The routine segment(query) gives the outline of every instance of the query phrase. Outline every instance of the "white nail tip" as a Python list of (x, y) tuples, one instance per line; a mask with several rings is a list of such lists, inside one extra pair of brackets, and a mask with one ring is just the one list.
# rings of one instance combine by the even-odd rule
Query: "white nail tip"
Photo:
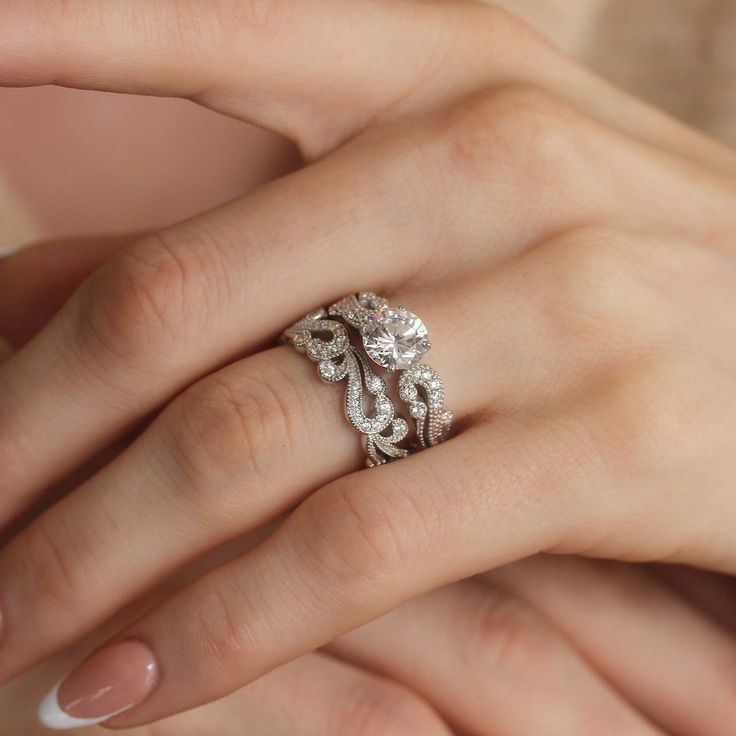
[(0, 258), (8, 257), (16, 253), (20, 250), (22, 246), (14, 245), (0, 245)]
[(62, 681), (58, 683), (48, 692), (39, 705), (37, 716), (40, 723), (47, 728), (57, 730), (65, 730), (95, 725), (121, 714), (133, 707), (132, 704), (114, 712), (98, 718), (92, 718), (86, 719), (73, 717), (61, 709), (58, 702), (58, 691)]

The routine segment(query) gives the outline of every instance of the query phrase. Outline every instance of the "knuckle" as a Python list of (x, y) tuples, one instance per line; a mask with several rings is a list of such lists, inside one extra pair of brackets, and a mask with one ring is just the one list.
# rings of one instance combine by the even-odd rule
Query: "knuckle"
[(34, 598), (42, 600), (42, 608), (72, 613), (79, 600), (79, 596), (94, 577), (93, 571), (89, 569), (83, 550), (76, 539), (74, 543), (65, 537), (60, 528), (49, 529), (42, 519), (26, 533), (17, 539), (20, 546), (16, 549), (24, 567), (32, 566), (34, 573), (32, 577), (32, 588), (27, 592)]
[(437, 732), (437, 721), (431, 710), (422, 700), (400, 686), (366, 679), (362, 679), (351, 686), (340, 700), (336, 716), (335, 733), (365, 736), (405, 736), (405, 734), (422, 734), (428, 736)]
[(499, 670), (522, 671), (537, 667), (540, 661), (550, 658), (553, 638), (543, 623), (528, 606), (511, 596), (496, 590), (490, 592), (483, 590), (465, 624), (469, 633), (464, 639), (463, 658), (472, 671), (487, 673), (489, 677), (495, 680)]
[(226, 32), (232, 32), (233, 29), (264, 32), (277, 31), (283, 29), (286, 25), (286, 11), (295, 4), (277, 0), (218, 0), (215, 4), (215, 13), (218, 19), (220, 27)]
[(537, 304), (537, 311), (546, 324), (548, 335), (561, 340), (577, 339), (601, 347), (629, 351), (642, 339), (651, 342), (651, 331), (664, 324), (667, 313), (649, 267), (651, 256), (637, 239), (628, 234), (601, 228), (583, 228), (546, 243), (533, 254), (540, 277), (530, 281), (526, 296), (529, 301)]
[(196, 2), (174, 3), (172, 21), (164, 29), (171, 37), (172, 43), (191, 52), (191, 48), (199, 48), (203, 51), (220, 50), (237, 51), (236, 41), (242, 43), (244, 34), (257, 34), (262, 35), (281, 28), (284, 24), (281, 19), (283, 0), (211, 0), (207, 3)]
[[(226, 479), (225, 487), (235, 490), (237, 497), (223, 493), (214, 494), (227, 511), (232, 512), (231, 504), (242, 506), (242, 489), (244, 485), (271, 475), (279, 458), (294, 451), (298, 439), (306, 430), (307, 418), (302, 416), (303, 411), (299, 384), (278, 371), (268, 374), (253, 370), (245, 371), (230, 369), (206, 378), (190, 388), (168, 409), (164, 425), (176, 466), (189, 476), (183, 488), (192, 488), (198, 496), (204, 481), (206, 487), (219, 477)], [(214, 499), (199, 498), (209, 505)]]
[(113, 257), (93, 278), (87, 286), (85, 303), (80, 311), (82, 337), (116, 358), (125, 360), (138, 359), (154, 347), (161, 346), (161, 340), (171, 339), (178, 333), (185, 320), (182, 299), (189, 277), (188, 269), (173, 247), (169, 246), (163, 235), (148, 237)]
[(702, 370), (665, 355), (641, 361), (635, 361), (620, 366), (617, 379), (611, 387), (611, 415), (605, 423), (610, 428), (606, 437), (610, 460), (622, 475), (636, 469), (665, 472), (692, 463), (697, 464), (703, 438), (702, 432), (693, 432), (693, 426), (698, 426), (704, 410), (713, 399), (703, 393), (709, 389), (702, 387)]
[(143, 361), (159, 359), (167, 354), (167, 348), (173, 348), (184, 330), (191, 331), (204, 324), (210, 311), (210, 305), (220, 292), (222, 279), (215, 276), (219, 268), (206, 231), (191, 224), (180, 228), (176, 233), (165, 231), (149, 235), (117, 254), (87, 283), (78, 317), (77, 326), (83, 341), (92, 343), (92, 354), (112, 355), (117, 360), (139, 364)]
[(187, 608), (187, 620), (183, 625), (187, 631), (191, 631), (191, 638), (197, 650), (197, 660), (204, 663), (214, 680), (222, 680), (227, 684), (241, 681), (244, 662), (253, 661), (261, 654), (255, 637), (247, 622), (255, 618), (247, 600), (236, 585), (223, 586), (223, 580), (219, 580), (203, 587)]
[(488, 182), (500, 176), (524, 184), (529, 197), (549, 186), (552, 181), (557, 184), (578, 159), (579, 144), (576, 140), (583, 118), (563, 103), (534, 87), (520, 84), (510, 84), (497, 89), (480, 93), (456, 106), (440, 123), (439, 136), (446, 147), (452, 169), (464, 179), (476, 183)]
[(398, 515), (385, 499), (385, 495), (373, 488), (369, 494), (345, 481), (337, 481), (328, 493), (320, 493), (310, 498), (303, 508), (308, 515), (308, 523), (304, 538), (308, 553), (304, 558), (308, 565), (311, 560), (314, 575), (325, 579), (330, 587), (336, 586), (350, 594), (382, 585), (396, 576), (407, 564), (410, 554), (407, 544), (408, 535), (399, 528)]
[(27, 5), (33, 12), (33, 21), (36, 27), (52, 37), (58, 33), (60, 27), (68, 27), (70, 23), (81, 29), (88, 27), (92, 24), (105, 24), (110, 22), (110, 12), (107, 6), (94, 3), (71, 0), (38, 0)]
[[(649, 483), (650, 478), (669, 478), (671, 490), (667, 502), (672, 509), (681, 508), (682, 518), (689, 518), (689, 495), (676, 491), (688, 487), (682, 480), (692, 468), (702, 463), (704, 448), (717, 439), (708, 432), (704, 417), (704, 396), (695, 387), (698, 382), (689, 368), (668, 356), (646, 356), (639, 358), (617, 360), (588, 380), (582, 405), (551, 422), (547, 429), (549, 461), (557, 463), (563, 460), (581, 478), (599, 477), (601, 488), (608, 488), (613, 481), (621, 498), (614, 512), (605, 505), (605, 525), (610, 525), (612, 513), (622, 513), (621, 523), (636, 524), (657, 514), (662, 500), (658, 485)], [(674, 524), (649, 543), (649, 549), (658, 557), (667, 557), (679, 533), (682, 543), (681, 528)], [(599, 524), (590, 522), (589, 528), (593, 546), (610, 543)]]

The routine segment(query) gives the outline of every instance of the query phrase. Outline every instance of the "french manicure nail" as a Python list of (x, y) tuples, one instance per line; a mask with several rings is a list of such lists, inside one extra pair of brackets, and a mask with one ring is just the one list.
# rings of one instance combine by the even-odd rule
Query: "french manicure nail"
[(22, 247), (17, 245), (5, 244), (7, 245), (0, 245), (0, 259), (10, 256), (18, 252)]
[(43, 699), (38, 709), (38, 718), (42, 725), (52, 729), (62, 730), (87, 726), (103, 722), (126, 711), (145, 700), (156, 686), (158, 679), (158, 666), (152, 651), (142, 642), (130, 640), (117, 643), (100, 649), (82, 663), (53, 688)]

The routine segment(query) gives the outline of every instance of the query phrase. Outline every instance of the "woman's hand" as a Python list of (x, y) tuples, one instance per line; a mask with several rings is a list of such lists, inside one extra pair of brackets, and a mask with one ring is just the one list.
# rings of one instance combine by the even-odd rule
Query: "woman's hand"
[[(541, 550), (631, 559), (676, 560), (733, 572), (736, 558), (730, 527), (736, 466), (736, 309), (736, 155), (603, 84), (571, 63), (506, 14), (470, 3), (147, 3), (7, 3), (0, 12), (5, 38), (0, 80), (13, 84), (50, 83), (186, 96), (292, 135), (315, 164), (246, 198), (132, 245), (91, 278), (47, 329), (0, 369), (0, 447), (4, 518), (9, 520), (45, 488), (163, 404), (170, 404), (129, 450), (19, 534), (0, 557), (4, 638), (0, 672), (6, 679), (81, 634), (188, 559), (303, 502), (263, 544), (184, 589), (122, 633), (149, 646), (161, 679), (145, 703), (115, 723), (140, 724), (218, 696), (427, 590)], [(423, 315), (433, 334), (432, 362), (443, 374), (463, 431), (444, 445), (377, 470), (350, 474), (360, 459), (354, 436), (340, 421), (338, 392), (319, 384), (308, 361), (284, 347), (257, 352), (301, 313), (353, 290), (376, 288)]]
[[(556, 729), (565, 733), (656, 733), (655, 722), (675, 725), (680, 734), (716, 734), (731, 708), (730, 668), (733, 649), (731, 638), (711, 622), (713, 617), (729, 629), (736, 627), (731, 582), (718, 576), (673, 567), (647, 571), (624, 565), (539, 556), (418, 598), (331, 644), (325, 656), (305, 655), (225, 698), (157, 723), (157, 736), (181, 736), (215, 730), (225, 736), (246, 724), (252, 734), (300, 736), (360, 733), (445, 733), (443, 719), (471, 734), (513, 736)], [(25, 343), (47, 316), (57, 309), (81, 277), (127, 241), (98, 237), (87, 241), (43, 244), (0, 263), (0, 295), (14, 301), (13, 333), (17, 343)], [(157, 591), (144, 597), (57, 657), (49, 659), (0, 691), (0, 711), (8, 736), (37, 732), (33, 710), (43, 691), (79, 657), (176, 590), (227, 559), (249, 550), (267, 530), (260, 531), (196, 562)], [(98, 458), (76, 475), (89, 476), (105, 460)], [(53, 497), (64, 493), (63, 487), (45, 495)], [(0, 303), (0, 319), (10, 311)], [(73, 477), (62, 485), (74, 489)], [(114, 457), (121, 448), (105, 453)]]
[[(307, 655), (279, 668), (225, 698), (156, 723), (156, 736), (176, 736), (213, 731), (225, 736), (246, 726), (253, 736), (290, 736), (413, 733), (447, 733), (446, 722), (473, 734), (500, 736), (543, 732), (656, 734), (656, 722), (676, 724), (679, 734), (713, 734), (730, 710), (730, 637), (711, 622), (713, 616), (730, 629), (736, 624), (731, 608), (733, 592), (726, 578), (673, 568), (647, 572), (630, 566), (539, 556), (416, 599), (332, 643), (323, 655)], [(126, 243), (124, 239), (94, 238), (87, 241), (43, 244), (0, 263), (0, 296), (14, 300), (12, 334), (23, 344), (93, 266)], [(249, 550), (259, 539), (252, 536), (198, 561), (159, 590), (139, 600), (59, 656), (52, 657), (0, 691), (0, 713), (8, 736), (37, 732), (33, 708), (45, 689), (84, 653), (180, 587), (226, 559)], [(150, 730), (134, 728), (130, 736), (150, 736)], [(0, 301), (0, 320), (9, 311)], [(691, 687), (694, 674), (700, 687)], [(63, 485), (74, 488), (73, 478)]]

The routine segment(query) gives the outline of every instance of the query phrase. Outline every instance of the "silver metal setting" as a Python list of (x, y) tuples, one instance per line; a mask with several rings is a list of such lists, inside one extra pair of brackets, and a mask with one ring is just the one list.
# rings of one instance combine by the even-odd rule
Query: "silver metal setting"
[[(454, 415), (444, 408), (445, 394), (443, 382), (436, 370), (420, 361), (430, 347), (429, 336), (421, 320), (403, 307), (391, 308), (387, 300), (371, 292), (347, 295), (326, 309), (315, 310), (284, 332), (285, 340), (318, 364), (318, 372), (323, 381), (334, 384), (346, 379), (345, 413), (352, 426), (363, 435), (368, 465), (375, 466), (433, 446), (448, 438)], [(396, 414), (395, 404), (387, 394), (386, 382), (371, 367), (369, 358), (392, 374), (398, 373), (398, 394), (414, 424), (416, 439), (410, 444), (401, 445), (409, 434), (409, 422)], [(365, 353), (351, 343), (347, 326), (355, 328), (362, 339)], [(386, 329), (376, 338), (377, 325)], [(392, 321), (388, 326), (380, 324), (380, 320)], [(370, 408), (370, 417), (365, 410), (366, 403)]]
[[(347, 379), (347, 386), (345, 398), (345, 413), (352, 426), (363, 435), (368, 465), (374, 466), (408, 455), (410, 450), (397, 446), (408, 435), (409, 425), (405, 419), (395, 416), (394, 402), (386, 395), (386, 384), (382, 378), (373, 373), (365, 356), (351, 344), (346, 327), (341, 322), (331, 319), (323, 308), (311, 313), (284, 332), (284, 338), (296, 348), (318, 364), (318, 372), (323, 381), (331, 384)], [(369, 416), (365, 413), (364, 401), (368, 397), (373, 414)]]
[(431, 447), (447, 439), (454, 417), (452, 412), (444, 408), (445, 393), (443, 383), (438, 373), (428, 365), (417, 364), (402, 372), (399, 378), (399, 396), (407, 404), (410, 414), (415, 421), (417, 440), (422, 448)]

